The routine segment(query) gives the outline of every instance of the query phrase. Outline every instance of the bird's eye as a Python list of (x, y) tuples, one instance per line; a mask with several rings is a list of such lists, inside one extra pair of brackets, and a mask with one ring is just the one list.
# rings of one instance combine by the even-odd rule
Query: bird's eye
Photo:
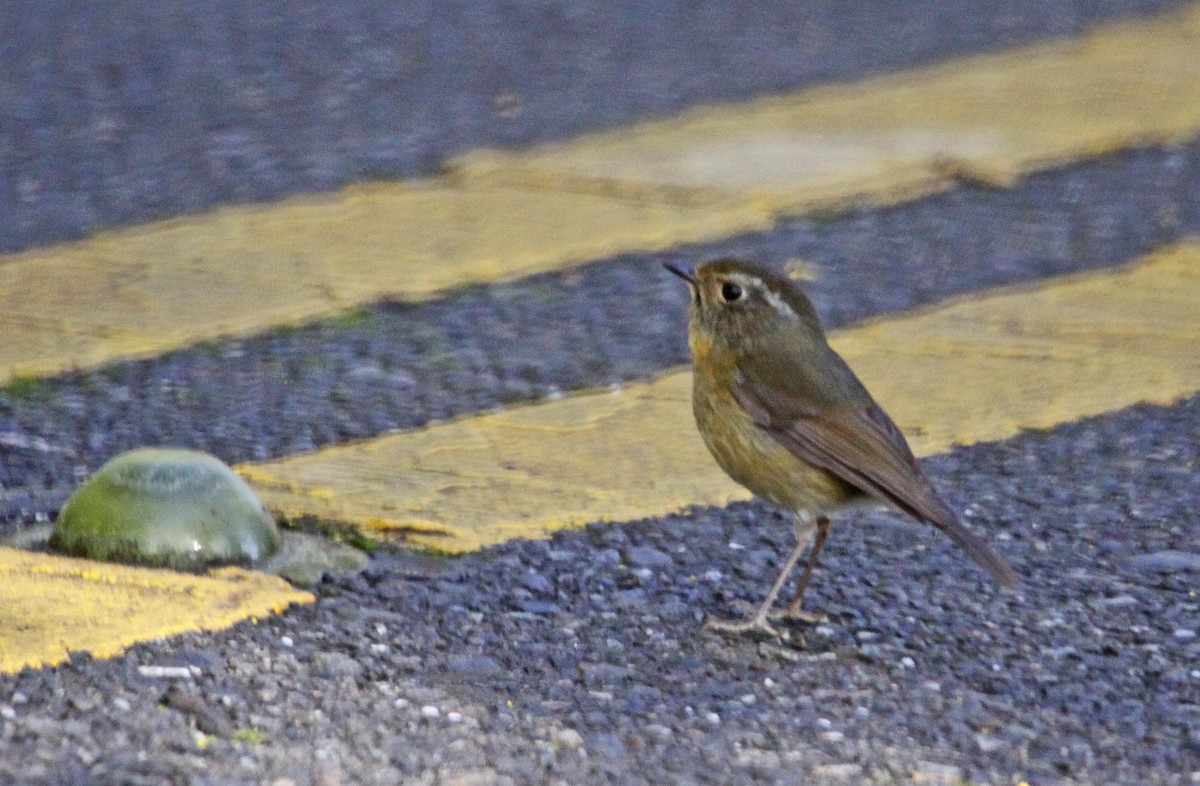
[(737, 284), (732, 282), (727, 282), (722, 285), (721, 292), (721, 297), (727, 302), (733, 302), (741, 298), (743, 291), (741, 287)]

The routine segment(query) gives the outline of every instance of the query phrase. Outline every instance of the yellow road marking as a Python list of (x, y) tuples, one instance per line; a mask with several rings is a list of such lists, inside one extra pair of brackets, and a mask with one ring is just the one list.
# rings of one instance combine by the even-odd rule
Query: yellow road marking
[(699, 205), (755, 203), (775, 215), (848, 204), (895, 202), (943, 190), (957, 178), (1009, 186), (1028, 172), (1137, 145), (1176, 143), (1194, 138), (1200, 130), (1200, 5), (1151, 20), (1110, 24), (1078, 38), (952, 60), (918, 69), (731, 106), (698, 108), (677, 118), (643, 124), (510, 155), (484, 151), (464, 155), (457, 161), (461, 174), (483, 179), (492, 173), (496, 181), (638, 198), (673, 198)]
[(275, 206), (227, 208), (208, 215), (107, 234), (82, 242), (0, 258), (0, 292), (5, 292), (6, 311), (0, 315), (0, 382), (15, 376), (43, 375), (129, 357), (147, 356), (216, 336), (253, 334), (272, 326), (311, 319), (388, 296), (417, 300), (468, 282), (514, 278), (603, 256), (622, 248), (666, 248), (682, 237), (717, 239), (746, 225), (714, 210), (503, 187), (462, 188), (437, 181), (425, 182), (355, 187), (331, 198), (297, 198)]
[(69, 657), (69, 651), (86, 651), (99, 658), (113, 657), (134, 643), (184, 632), (223, 629), (245, 619), (261, 617), (280, 611), (292, 603), (312, 603), (313, 595), (296, 589), (277, 577), (227, 567), (203, 576), (93, 562), (0, 547), (0, 673), (60, 663)]
[[(601, 520), (625, 520), (662, 515), (694, 505), (720, 505), (749, 496), (717, 468), (697, 435), (690, 409), (690, 373), (674, 371), (652, 382), (436, 425), (425, 429), (239, 468), (271, 508), (292, 515), (309, 514), (354, 524), (371, 534), (402, 533), (412, 542), (451, 552), (468, 551), (516, 537), (544, 537), (555, 530)], [(1035, 286), (968, 297), (916, 313), (835, 333), (831, 340), (925, 456), (961, 444), (1008, 438), (1023, 429), (1047, 427), (1143, 402), (1169, 403), (1200, 389), (1200, 308), (1200, 243), (1171, 247), (1128, 267), (1066, 277)]]
[(0, 291), (6, 295), (0, 318), (0, 381), (155, 354), (218, 336), (244, 335), (329, 314), (382, 298), (419, 299), (465, 284), (515, 278), (625, 252), (648, 251), (768, 228), (780, 215), (856, 202), (887, 203), (950, 188), (957, 177), (1005, 183), (1030, 170), (1136, 145), (1175, 142), (1200, 136), (1200, 5), (1161, 18), (1108, 25), (1078, 39), (1054, 42), (787, 96), (689, 112), (676, 120), (653, 122), (513, 155), (482, 153), (457, 159), (448, 175), (430, 180), (353, 187), (332, 196), (295, 198), (273, 206), (244, 206), (106, 234), (84, 241), (0, 257)]

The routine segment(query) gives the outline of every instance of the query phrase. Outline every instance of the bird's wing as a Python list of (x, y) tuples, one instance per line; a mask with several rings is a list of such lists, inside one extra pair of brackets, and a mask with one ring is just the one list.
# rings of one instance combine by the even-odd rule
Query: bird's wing
[(890, 417), (875, 403), (841, 358), (828, 348), (832, 383), (842, 387), (837, 403), (812, 403), (811, 385), (797, 391), (780, 372), (788, 366), (739, 366), (733, 394), (759, 425), (800, 459), (825, 469), (865, 493), (941, 529), (1001, 584), (1011, 585), (1019, 581), (1016, 573), (984, 540), (964, 527), (920, 468), (905, 439)]

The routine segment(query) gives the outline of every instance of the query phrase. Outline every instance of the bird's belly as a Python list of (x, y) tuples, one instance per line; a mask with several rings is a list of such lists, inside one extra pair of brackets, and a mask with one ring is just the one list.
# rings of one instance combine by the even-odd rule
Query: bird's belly
[(754, 421), (732, 398), (706, 390), (704, 385), (698, 384), (694, 388), (693, 408), (703, 439), (716, 461), (729, 476), (752, 492), (788, 509), (820, 514), (840, 507), (861, 497), (861, 492), (831, 473), (798, 458)]

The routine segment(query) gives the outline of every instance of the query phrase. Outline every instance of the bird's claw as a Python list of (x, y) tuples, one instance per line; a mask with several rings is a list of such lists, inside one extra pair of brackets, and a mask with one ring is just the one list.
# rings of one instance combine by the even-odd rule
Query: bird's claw
[(780, 630), (770, 624), (766, 614), (756, 614), (741, 620), (718, 620), (710, 617), (705, 620), (704, 627), (723, 634), (737, 636), (750, 634), (765, 644), (769, 641), (781, 646), (794, 649), (804, 649), (808, 646), (802, 633), (785, 628)]
[(767, 615), (757, 614), (741, 620), (720, 620), (712, 618), (707, 618), (704, 624), (705, 628), (725, 633), (739, 634), (754, 631), (760, 631), (779, 638), (779, 632), (767, 622)]
[(766, 614), (756, 614), (741, 620), (718, 620), (711, 617), (705, 620), (704, 628), (728, 635), (743, 635), (748, 634), (764, 636), (779, 642), (794, 644), (792, 632), (786, 629), (781, 630), (771, 625)]
[(826, 624), (829, 620), (828, 615), (818, 612), (810, 612), (802, 610), (792, 610), (791, 609), (770, 613), (770, 619), (792, 622), (799, 622), (814, 625)]

